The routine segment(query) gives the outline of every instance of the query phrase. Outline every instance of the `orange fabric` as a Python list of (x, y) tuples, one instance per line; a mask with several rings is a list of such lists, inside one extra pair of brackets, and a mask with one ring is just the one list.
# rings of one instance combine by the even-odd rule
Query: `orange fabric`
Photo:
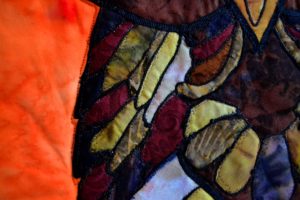
[(212, 80), (223, 68), (229, 53), (232, 43), (232, 39), (229, 39), (219, 51), (217, 54), (201, 63), (194, 68), (191, 73), (191, 78), (190, 82), (195, 85), (202, 85)]
[(76, 184), (71, 175), (71, 156), (75, 123), (72, 117), (73, 110), (78, 88), (78, 83), (87, 49), (87, 45), (93, 21), (97, 12), (97, 7), (85, 1), (77, 0), (2, 0), (0, 7), (0, 120), (0, 199), (10, 200), (27, 199), (34, 200), (41, 199), (61, 200), (76, 199)]

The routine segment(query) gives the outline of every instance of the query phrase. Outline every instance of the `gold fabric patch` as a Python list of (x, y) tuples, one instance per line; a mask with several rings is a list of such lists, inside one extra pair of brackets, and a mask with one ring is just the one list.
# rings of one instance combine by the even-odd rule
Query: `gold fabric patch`
[(130, 101), (117, 115), (108, 125), (97, 133), (92, 140), (90, 150), (92, 152), (96, 152), (108, 150), (112, 150), (115, 146), (121, 137), (126, 128), (133, 118), (137, 112), (134, 106), (134, 102)]
[(204, 100), (204, 101), (192, 108), (188, 119), (187, 126), (185, 132), (185, 136), (187, 137), (196, 132), (200, 130), (206, 126), (213, 120), (217, 119), (221, 117), (233, 114), (237, 111), (235, 107), (225, 104), (212, 100)]
[(201, 188), (200, 188), (196, 190), (186, 199), (189, 200), (213, 200), (215, 199), (211, 197), (206, 191)]
[(255, 164), (260, 145), (260, 141), (258, 137), (255, 132), (251, 129), (247, 129), (241, 136), (232, 150), (227, 156), (223, 162), (218, 169), (216, 177), (216, 181), (219, 186), (225, 191), (229, 193), (236, 193), (240, 191), (246, 184), (251, 176), (251, 172)]
[(128, 75), (134, 70), (142, 58), (145, 51), (149, 48), (151, 41), (155, 34), (155, 30), (141, 26), (136, 26), (127, 34), (121, 43), (116, 52), (111, 59), (107, 67), (104, 81), (103, 86), (103, 90), (105, 91), (109, 89), (116, 84), (126, 79), (128, 79)]
[(192, 163), (194, 167), (198, 168), (202, 168), (206, 166), (212, 162), (217, 158), (223, 154), (228, 148), (232, 146), (238, 136), (241, 132), (246, 126), (246, 122), (242, 119), (230, 119), (228, 120), (222, 120), (211, 125), (198, 133), (196, 137), (191, 140), (187, 147), (186, 153), (185, 154), (188, 160)]
[(158, 83), (162, 75), (164, 74), (165, 70), (169, 65), (177, 49), (179, 40), (179, 35), (176, 33), (169, 33), (166, 38), (161, 47), (158, 51), (151, 63), (141, 86), (139, 94), (138, 93), (137, 106), (139, 107), (143, 105), (152, 97)]
[(286, 132), (286, 135), (287, 141), (293, 162), (294, 162), (297, 168), (298, 173), (300, 174), (300, 130), (297, 128), (300, 127), (300, 121), (298, 118), (290, 127)]
[(158, 50), (160, 46), (164, 40), (167, 33), (162, 31), (158, 31), (153, 42), (152, 43), (150, 47), (144, 56), (141, 62), (130, 77), (129, 80), (132, 87), (137, 91), (141, 84), (141, 82), (145, 72), (147, 69), (154, 55)]
[(132, 151), (143, 139), (145, 136), (148, 129), (144, 125), (143, 118), (144, 110), (141, 110), (132, 121), (130, 125), (126, 131), (124, 133), (122, 138), (116, 148), (115, 153), (110, 165), (112, 171), (114, 171), (123, 161)]

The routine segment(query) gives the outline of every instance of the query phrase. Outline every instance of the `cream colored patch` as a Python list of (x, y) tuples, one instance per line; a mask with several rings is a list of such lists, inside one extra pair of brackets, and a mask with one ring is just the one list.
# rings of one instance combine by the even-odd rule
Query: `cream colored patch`
[(295, 60), (299, 66), (300, 62), (300, 50), (295, 43), (286, 32), (283, 24), (281, 20), (279, 19), (277, 22), (276, 27), (275, 27), (279, 37), (285, 48)]

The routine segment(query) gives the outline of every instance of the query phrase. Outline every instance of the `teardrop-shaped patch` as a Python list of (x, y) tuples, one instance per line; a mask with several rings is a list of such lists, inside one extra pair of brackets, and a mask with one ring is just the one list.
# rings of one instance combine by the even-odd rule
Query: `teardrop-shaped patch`
[(247, 10), (249, 18), (250, 21), (253, 26), (257, 26), (259, 23), (265, 8), (266, 0), (254, 0), (256, 1), (250, 0), (244, 0), (246, 5)]
[(266, 30), (270, 24), (272, 18), (276, 10), (279, 0), (267, 0), (269, 1), (263, 0), (250, 1), (248, 0), (234, 0), (234, 1), (236, 5), (247, 22), (249, 26), (254, 33), (259, 43), (263, 37)]

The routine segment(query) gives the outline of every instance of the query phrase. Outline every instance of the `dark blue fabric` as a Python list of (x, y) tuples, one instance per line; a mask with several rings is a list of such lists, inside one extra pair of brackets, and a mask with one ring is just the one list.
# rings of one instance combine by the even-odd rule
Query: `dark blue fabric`
[(284, 200), (288, 200), (291, 196), (293, 191), (294, 185), (288, 154), (287, 147), (284, 138), (281, 136), (273, 136), (273, 137), (266, 139), (263, 145), (262, 150), (257, 162), (254, 177), (253, 187), (254, 189), (253, 196), (255, 200), (275, 200), (279, 199)]
[(211, 18), (211, 20), (208, 25), (207, 30), (206, 28), (207, 36), (208, 38), (212, 37), (223, 31), (229, 25), (233, 23), (233, 18), (229, 12), (228, 10), (224, 9), (222, 13), (223, 14), (215, 15), (215, 16)]

